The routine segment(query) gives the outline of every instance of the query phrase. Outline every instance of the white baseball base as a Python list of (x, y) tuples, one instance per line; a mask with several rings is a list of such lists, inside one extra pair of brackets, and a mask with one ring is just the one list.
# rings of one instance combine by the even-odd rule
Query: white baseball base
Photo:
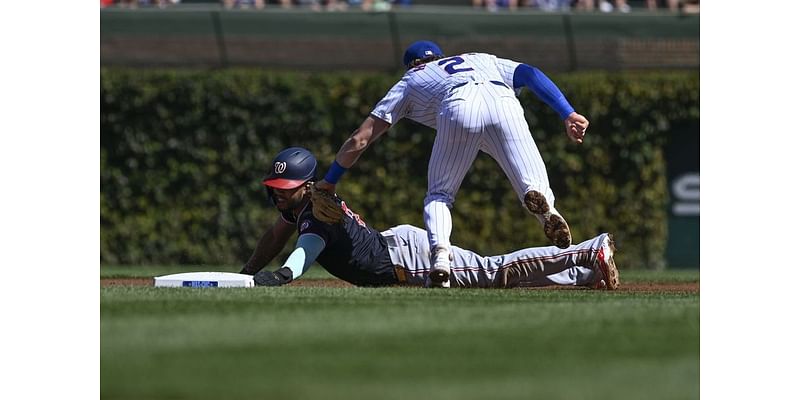
[(203, 288), (226, 287), (255, 287), (253, 276), (244, 274), (221, 272), (191, 272), (189, 273), (181, 273), (155, 277), (155, 287), (188, 287)]

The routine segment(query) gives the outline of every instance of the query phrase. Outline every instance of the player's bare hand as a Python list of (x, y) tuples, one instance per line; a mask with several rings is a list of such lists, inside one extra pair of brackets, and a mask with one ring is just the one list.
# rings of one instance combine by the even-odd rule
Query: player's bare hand
[(589, 121), (583, 116), (577, 112), (573, 112), (564, 120), (566, 132), (567, 136), (574, 142), (580, 144), (582, 143), (587, 129), (589, 125)]
[(323, 179), (315, 183), (315, 187), (319, 190), (323, 190), (333, 194), (334, 192), (335, 194), (335, 184), (332, 184)]

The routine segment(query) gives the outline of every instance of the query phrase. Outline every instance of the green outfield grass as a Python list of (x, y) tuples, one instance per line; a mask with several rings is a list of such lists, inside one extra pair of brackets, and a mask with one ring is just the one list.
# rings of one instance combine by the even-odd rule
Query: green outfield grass
[[(490, 290), (472, 289), (430, 290), (414, 288), (338, 288), (294, 287), (239, 289), (198, 289), (112, 286), (101, 288), (101, 396), (105, 399), (517, 399), (690, 399), (699, 397), (700, 294), (677, 292), (612, 292), (581, 290)], [(646, 282), (699, 282), (699, 271), (672, 272), (622, 271), (623, 283)], [(234, 270), (230, 268), (189, 268), (151, 267), (147, 276), (191, 270)], [(102, 267), (103, 277), (140, 276), (123, 268)], [(325, 277), (324, 271), (317, 269), (315, 277)]]

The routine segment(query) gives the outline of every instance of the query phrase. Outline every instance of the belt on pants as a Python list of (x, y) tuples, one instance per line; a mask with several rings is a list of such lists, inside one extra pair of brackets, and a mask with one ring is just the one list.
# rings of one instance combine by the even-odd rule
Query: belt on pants
[[(388, 230), (381, 233), (387, 243), (390, 253), (392, 248), (399, 248), (397, 241), (393, 233), (389, 230)], [(408, 282), (408, 278), (404, 267), (400, 265), (393, 265), (396, 277), (399, 283), (404, 284)]]
[[(488, 82), (490, 82), (490, 83), (507, 88), (510, 88), (504, 83), (499, 81), (495, 81), (493, 80)], [(470, 82), (463, 82), (453, 86), (450, 90), (454, 90), (458, 88), (462, 87), (469, 83)], [(480, 82), (475, 82), (475, 84), (482, 83)]]

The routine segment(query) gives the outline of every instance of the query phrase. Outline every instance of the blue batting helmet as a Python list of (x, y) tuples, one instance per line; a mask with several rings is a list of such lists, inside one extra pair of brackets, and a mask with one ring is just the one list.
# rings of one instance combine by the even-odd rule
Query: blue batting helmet
[(267, 173), (262, 182), (266, 187), (281, 189), (292, 189), (302, 185), (306, 182), (315, 178), (317, 169), (317, 161), (314, 156), (309, 150), (299, 147), (290, 147), (280, 152), (272, 161), (271, 168)]
[(406, 67), (410, 68), (413, 62), (418, 59), (422, 59), (433, 56), (443, 57), (444, 54), (437, 44), (431, 41), (423, 41), (416, 41), (407, 48), (404, 54), (403, 62)]

